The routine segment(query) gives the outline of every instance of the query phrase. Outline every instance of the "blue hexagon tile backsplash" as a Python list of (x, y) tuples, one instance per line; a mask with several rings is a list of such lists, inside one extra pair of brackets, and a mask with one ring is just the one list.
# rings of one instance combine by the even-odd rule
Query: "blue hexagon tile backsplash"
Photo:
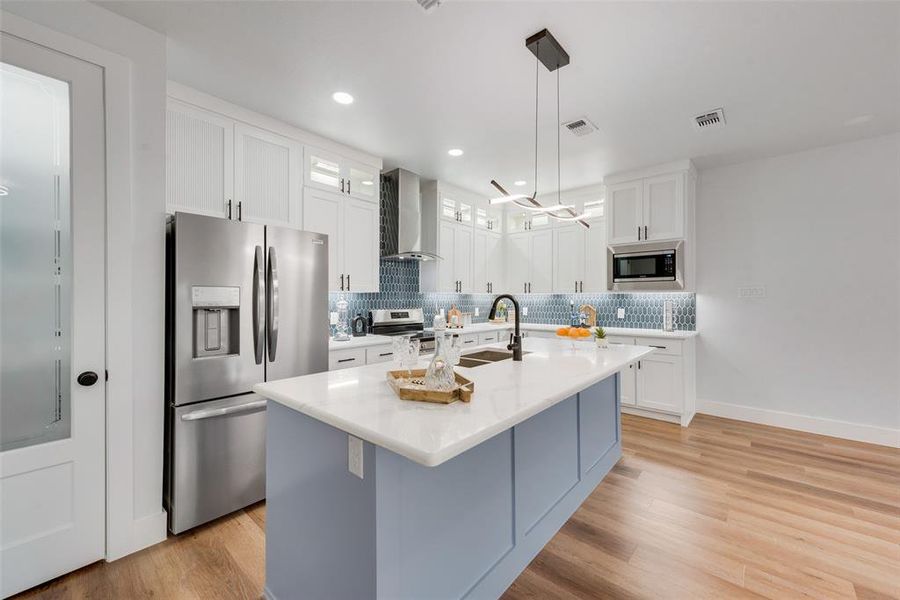
[[(516, 296), (522, 306), (528, 308), (528, 315), (522, 317), (522, 322), (558, 324), (563, 325), (570, 323), (571, 301), (576, 307), (588, 303), (597, 309), (599, 324), (606, 326), (625, 327), (645, 329), (661, 329), (663, 325), (663, 307), (666, 300), (673, 301), (675, 330), (696, 330), (696, 313), (695, 294), (686, 292), (618, 293), (548, 294), (520, 294)], [(475, 322), (485, 322), (495, 294), (423, 293), (419, 291), (418, 261), (381, 261), (380, 293), (345, 293), (351, 318), (358, 313), (366, 316), (371, 309), (423, 307), (425, 312), (426, 327), (430, 325), (434, 315), (441, 307), (446, 311), (454, 304), (463, 312), (474, 312), (477, 307), (480, 313)], [(328, 295), (332, 312), (341, 292), (333, 292)], [(625, 319), (617, 319), (617, 308), (625, 308)]]

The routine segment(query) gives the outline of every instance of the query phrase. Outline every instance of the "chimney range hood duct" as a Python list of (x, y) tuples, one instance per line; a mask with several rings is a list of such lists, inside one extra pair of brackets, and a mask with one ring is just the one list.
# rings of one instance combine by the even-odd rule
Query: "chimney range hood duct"
[(418, 175), (402, 169), (396, 169), (381, 175), (381, 258), (388, 260), (416, 260), (420, 261), (437, 260), (442, 258), (435, 253), (421, 247), (421, 212), (420, 179)]

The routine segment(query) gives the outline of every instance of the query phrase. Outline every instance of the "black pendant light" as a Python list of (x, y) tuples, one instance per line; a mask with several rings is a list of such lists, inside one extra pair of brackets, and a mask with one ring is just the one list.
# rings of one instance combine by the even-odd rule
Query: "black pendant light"
[[(566, 206), (561, 203), (561, 167), (559, 127), (560, 119), (560, 100), (559, 69), (569, 64), (570, 56), (546, 28), (526, 39), (526, 47), (535, 55), (535, 135), (534, 190), (531, 196), (520, 194), (510, 194), (495, 180), (491, 180), (491, 185), (503, 195), (491, 200), (492, 204), (511, 202), (516, 205), (527, 210), (544, 213), (557, 220), (576, 221), (586, 227), (591, 226), (584, 220), (584, 216), (573, 211), (571, 206)], [(557, 205), (543, 207), (537, 200), (538, 161), (538, 134), (539, 64), (543, 64), (550, 72), (556, 71), (557, 75)]]

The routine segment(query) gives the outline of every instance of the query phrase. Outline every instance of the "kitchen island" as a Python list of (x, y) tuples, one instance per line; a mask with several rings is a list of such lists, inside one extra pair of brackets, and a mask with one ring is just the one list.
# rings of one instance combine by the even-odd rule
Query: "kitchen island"
[(497, 598), (580, 505), (621, 456), (618, 371), (654, 351), (648, 347), (623, 345), (601, 350), (588, 343), (545, 339), (529, 339), (523, 362), (507, 360), (458, 371), (476, 383), (471, 404), (436, 405), (398, 400), (384, 377), (390, 364), (373, 365), (259, 384), (254, 390), (268, 398), (266, 594), (270, 599), (455, 598)]

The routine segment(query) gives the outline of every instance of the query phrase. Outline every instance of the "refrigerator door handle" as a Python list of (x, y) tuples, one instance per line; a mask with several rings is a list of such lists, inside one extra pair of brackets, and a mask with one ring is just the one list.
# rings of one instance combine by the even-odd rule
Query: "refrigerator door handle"
[(189, 421), (200, 420), (232, 414), (248, 412), (266, 407), (266, 399), (254, 401), (239, 405), (220, 408), (199, 410), (184, 414), (180, 417), (182, 421)]
[(279, 288), (276, 249), (271, 245), (268, 250), (268, 268), (266, 292), (267, 296), (266, 310), (268, 357), (270, 362), (275, 361), (278, 339)]
[(263, 344), (263, 320), (264, 316), (261, 312), (265, 301), (265, 283), (263, 279), (263, 251), (261, 246), (257, 245), (255, 248), (252, 302), (253, 338), (255, 361), (256, 364), (262, 364), (263, 354), (264, 349)]

